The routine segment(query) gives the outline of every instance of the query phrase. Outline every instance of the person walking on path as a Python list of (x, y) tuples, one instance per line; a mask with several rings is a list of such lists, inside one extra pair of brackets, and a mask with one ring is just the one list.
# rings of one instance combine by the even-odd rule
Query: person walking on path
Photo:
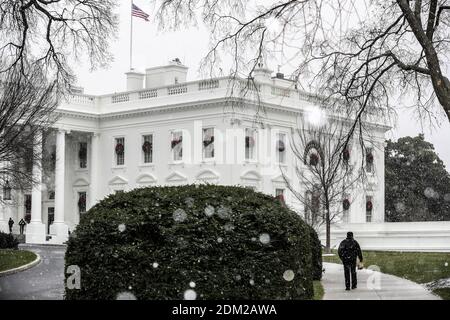
[(344, 270), (345, 282), (346, 290), (355, 289), (357, 288), (357, 276), (356, 272), (357, 262), (357, 257), (362, 264), (363, 260), (362, 252), (360, 246), (356, 240), (354, 240), (352, 231), (347, 233), (347, 238), (342, 241), (339, 246), (338, 250), (338, 254), (344, 266)]

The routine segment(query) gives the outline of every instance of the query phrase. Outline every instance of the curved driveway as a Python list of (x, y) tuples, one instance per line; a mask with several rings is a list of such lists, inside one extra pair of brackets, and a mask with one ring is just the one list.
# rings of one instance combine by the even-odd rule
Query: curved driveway
[(56, 300), (63, 299), (64, 289), (64, 261), (65, 247), (61, 246), (21, 246), (21, 249), (32, 251), (40, 255), (41, 261), (38, 265), (28, 270), (7, 276), (0, 277), (0, 300)]

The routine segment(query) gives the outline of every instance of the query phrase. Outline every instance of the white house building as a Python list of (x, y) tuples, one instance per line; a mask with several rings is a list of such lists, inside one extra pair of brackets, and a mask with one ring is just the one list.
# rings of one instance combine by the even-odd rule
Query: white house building
[[(272, 72), (262, 67), (255, 71), (254, 83), (248, 87), (246, 81), (225, 77), (198, 81), (186, 82), (188, 68), (176, 60), (165, 66), (147, 69), (145, 73), (127, 72), (127, 92), (96, 96), (74, 93), (69, 101), (60, 105), (57, 110), (60, 116), (53, 133), (42, 145), (43, 153), (53, 153), (54, 166), (46, 173), (46, 166), (34, 165), (33, 172), (34, 178), (43, 182), (29, 190), (3, 190), (0, 219), (0, 230), (7, 232), (9, 217), (15, 221), (13, 233), (19, 233), (18, 221), (26, 217), (30, 222), (26, 227), (26, 242), (60, 244), (67, 240), (69, 231), (74, 230), (84, 212), (100, 200), (112, 193), (147, 186), (204, 183), (247, 186), (261, 192), (283, 197), (287, 204), (302, 214), (304, 209), (287, 189), (281, 170), (301, 191), (301, 182), (295, 180), (294, 168), (297, 161), (289, 148), (291, 130), (297, 126), (299, 119), (304, 122), (305, 112), (319, 108), (314, 97), (296, 89), (291, 81), (279, 74), (272, 78)], [(373, 162), (368, 170), (368, 187), (352, 196), (351, 205), (340, 219), (341, 223), (382, 223), (384, 219), (384, 139), (388, 126), (368, 120), (372, 138), (367, 151), (371, 153)], [(247, 93), (245, 98), (233, 97), (232, 91), (239, 92), (243, 87)], [(357, 147), (351, 157), (360, 157)]]

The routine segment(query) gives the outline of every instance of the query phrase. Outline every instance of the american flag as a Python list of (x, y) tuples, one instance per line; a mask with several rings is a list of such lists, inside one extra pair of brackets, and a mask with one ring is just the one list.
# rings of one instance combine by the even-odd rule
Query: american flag
[(145, 13), (145, 12), (138, 7), (136, 5), (132, 4), (132, 16), (138, 17), (144, 19), (146, 21), (148, 21), (149, 15)]

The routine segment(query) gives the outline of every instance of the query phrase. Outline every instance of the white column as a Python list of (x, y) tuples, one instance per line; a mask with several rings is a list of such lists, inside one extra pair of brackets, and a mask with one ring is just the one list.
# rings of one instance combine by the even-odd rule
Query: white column
[(99, 161), (100, 133), (94, 133), (91, 137), (91, 161), (88, 165), (90, 172), (90, 190), (88, 198), (89, 200), (89, 208), (93, 207), (99, 200), (99, 188), (98, 173), (100, 169), (99, 167), (100, 165)]
[(34, 156), (38, 156), (39, 159), (35, 159), (32, 170), (33, 180), (32, 195), (32, 199), (31, 222), (27, 227), (26, 234), (26, 243), (42, 244), (46, 242), (46, 228), (44, 223), (42, 223), (42, 159), (41, 161), (42, 153), (42, 133), (37, 131), (36, 134), (34, 146)]
[(52, 236), (52, 243), (56, 243), (61, 244), (68, 240), (68, 227), (66, 223), (64, 218), (65, 206), (65, 140), (66, 132), (63, 130), (58, 130), (56, 136), (56, 153), (55, 176), (55, 219), (53, 223), (50, 227), (50, 232)]
[[(0, 201), (0, 232), (9, 233), (8, 221), (6, 221), (6, 204)], [(2, 191), (1, 189), (0, 191)]]

